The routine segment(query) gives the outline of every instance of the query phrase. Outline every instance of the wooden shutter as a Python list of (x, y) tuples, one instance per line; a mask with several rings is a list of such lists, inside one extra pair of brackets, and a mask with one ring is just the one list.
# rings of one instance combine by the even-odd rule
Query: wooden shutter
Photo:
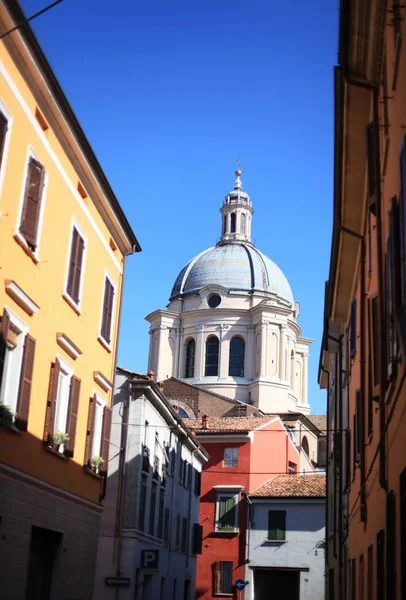
[(393, 490), (389, 492), (387, 498), (386, 521), (386, 532), (387, 536), (386, 551), (386, 592), (388, 600), (396, 600), (397, 580), (397, 570), (396, 566), (397, 560), (397, 523), (396, 500), (396, 496)]
[(81, 275), (83, 257), (84, 247), (84, 241), (78, 232), (76, 228), (74, 228), (72, 234), (72, 240), (69, 265), (69, 269), (67, 287), (67, 292), (72, 299), (77, 303), (79, 303)]
[(375, 215), (375, 199), (377, 180), (377, 162), (376, 139), (376, 132), (374, 123), (372, 121), (367, 127), (367, 148), (368, 170), (368, 192), (370, 209)]
[(85, 454), (84, 462), (86, 466), (90, 466), (91, 455), (92, 449), (94, 430), (94, 426), (96, 410), (96, 395), (92, 396), (94, 397), (90, 397), (89, 402), (88, 416), (86, 437)]
[(66, 446), (65, 454), (70, 457), (73, 457), (74, 453), (76, 431), (78, 410), (80, 394), (81, 380), (78, 378), (73, 376), (71, 380), (67, 422), (67, 434), (70, 436)]
[(380, 369), (380, 340), (379, 317), (379, 297), (376, 296), (370, 299), (369, 308), (369, 318), (370, 324), (369, 328), (370, 332), (370, 357), (371, 363), (372, 385), (372, 393), (373, 397), (379, 397), (380, 393), (379, 387), (381, 374)]
[(406, 302), (406, 136), (404, 140), (400, 156), (400, 172), (401, 192), (400, 196), (401, 210), (401, 231), (402, 269), (402, 301), (404, 305)]
[(0, 112), (0, 171), (1, 169), (2, 162), (4, 151), (5, 143), (7, 132), (8, 126), (8, 122), (5, 116)]
[(357, 303), (355, 298), (351, 303), (350, 324), (350, 356), (353, 357), (356, 352), (357, 328)]
[(351, 473), (351, 429), (347, 429), (345, 432), (345, 454), (346, 454), (345, 458), (346, 462), (345, 467), (345, 489), (349, 489), (350, 485)]
[(221, 531), (234, 531), (236, 528), (236, 508), (235, 497), (219, 497), (219, 524), (218, 529)]
[(7, 351), (6, 342), (7, 337), (9, 330), (10, 324), (10, 320), (7, 312), (4, 309), (1, 321), (0, 347), (0, 391), (1, 389), (6, 352)]
[(114, 288), (109, 279), (106, 276), (105, 283), (102, 320), (101, 334), (104, 339), (109, 344), (111, 340), (111, 330), (112, 316), (114, 293)]
[(202, 554), (203, 531), (203, 526), (197, 523), (195, 523), (193, 527), (193, 540), (192, 553), (195, 554)]
[(109, 453), (110, 437), (111, 424), (112, 414), (112, 410), (106, 406), (103, 412), (103, 425), (102, 429), (101, 450), (101, 457), (105, 460), (101, 467), (100, 471), (107, 472), (108, 468)]
[(54, 425), (55, 419), (58, 388), (60, 369), (60, 365), (57, 359), (51, 366), (50, 380), (49, 384), (47, 406), (45, 419), (44, 436), (44, 440), (47, 442), (52, 443), (52, 438), (54, 431)]
[(29, 409), (31, 392), (35, 350), (36, 344), (35, 340), (27, 334), (25, 340), (22, 364), (19, 391), (17, 405), (17, 421), (19, 429), (27, 430)]
[(35, 249), (37, 236), (41, 200), (44, 181), (44, 170), (41, 164), (31, 157), (28, 166), (28, 167), (21, 223), (20, 230), (29, 245)]

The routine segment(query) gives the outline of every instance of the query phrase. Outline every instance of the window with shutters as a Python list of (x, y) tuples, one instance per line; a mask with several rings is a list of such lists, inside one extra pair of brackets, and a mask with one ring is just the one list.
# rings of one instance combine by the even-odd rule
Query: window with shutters
[(376, 581), (377, 599), (385, 599), (385, 534), (384, 529), (378, 532), (376, 540)]
[(397, 543), (397, 523), (396, 496), (394, 491), (390, 491), (387, 497), (386, 522), (386, 533), (387, 537), (386, 550), (386, 571), (386, 599), (396, 600), (397, 580), (397, 570), (396, 566), (397, 560), (397, 553), (396, 549)]
[(379, 397), (379, 389), (381, 372), (380, 365), (380, 335), (379, 312), (379, 296), (374, 296), (369, 301), (369, 329), (370, 349), (369, 356), (370, 354), (372, 393), (373, 397)]
[(373, 545), (371, 544), (368, 548), (368, 553), (367, 576), (367, 598), (370, 599), (373, 597), (374, 579), (373, 581), (374, 569), (373, 560), (374, 556), (373, 551)]
[(397, 354), (398, 353), (397, 340), (397, 320), (399, 315), (401, 282), (400, 273), (400, 263), (399, 208), (396, 197), (393, 197), (391, 204), (389, 231), (387, 242), (385, 266), (386, 274), (386, 284), (385, 288), (386, 300), (385, 306), (386, 312), (386, 320), (387, 376), (388, 383), (396, 374)]
[[(49, 386), (47, 408), (45, 420), (44, 440), (46, 441), (48, 446), (60, 453), (70, 457), (74, 456), (74, 451), (76, 435), (76, 428), (79, 403), (81, 382), (78, 378), (74, 376), (73, 368), (58, 355), (55, 361), (51, 366), (51, 372)], [(58, 441), (60, 434), (66, 434), (67, 439), (63, 444)]]
[(268, 541), (286, 541), (286, 511), (276, 510), (270, 510), (268, 513)]
[(102, 454), (102, 435), (104, 414), (106, 403), (104, 399), (96, 393), (95, 396), (96, 401), (95, 408), (95, 412), (93, 434), (92, 446), (91, 453), (92, 457), (100, 457)]
[(192, 550), (192, 554), (202, 554), (203, 532), (203, 526), (196, 522), (193, 526), (193, 533)]
[(400, 155), (400, 182), (401, 186), (400, 199), (400, 227), (401, 249), (401, 268), (402, 290), (401, 296), (403, 305), (406, 305), (406, 136), (405, 136)]
[(194, 492), (197, 497), (199, 497), (201, 492), (201, 473), (197, 470), (195, 470), (194, 487)]
[(375, 198), (377, 179), (377, 160), (376, 137), (376, 130), (375, 125), (372, 121), (367, 127), (366, 137), (367, 135), (367, 148), (368, 170), (368, 192), (371, 211), (375, 214)]
[(356, 418), (355, 420), (356, 428), (354, 432), (355, 438), (355, 459), (357, 462), (361, 460), (361, 456), (363, 445), (364, 434), (363, 429), (363, 420), (364, 410), (361, 390), (356, 390)]
[(226, 533), (234, 533), (238, 532), (238, 494), (222, 493), (217, 494), (215, 531)]
[(15, 415), (14, 424), (22, 429), (26, 429), (28, 418), (35, 350), (35, 341), (28, 333), (28, 326), (17, 317), (9, 308), (3, 310), (0, 326), (0, 404), (8, 406)]
[(114, 308), (115, 300), (115, 295), (116, 287), (114, 281), (109, 274), (106, 273), (105, 277), (102, 307), (101, 326), (99, 340), (103, 342), (103, 345), (107, 344), (108, 348), (110, 348)]
[(25, 246), (35, 254), (38, 252), (38, 242), (40, 234), (41, 225), (43, 210), (44, 190), (46, 181), (46, 174), (43, 165), (31, 154), (28, 160), (26, 175), (24, 184), (20, 218), (19, 217), (18, 230), (19, 234), (17, 236), (20, 241), (23, 240)]
[(5, 169), (8, 151), (8, 147), (10, 136), (11, 116), (2, 103), (0, 101), (0, 192), (1, 190), (5, 175), (6, 169)]
[(233, 591), (233, 561), (220, 561), (213, 564), (213, 594), (216, 595), (226, 594), (227, 595), (232, 595)]
[[(90, 468), (98, 474), (105, 474), (108, 469), (111, 424), (112, 410), (107, 406), (105, 401), (102, 397), (95, 393), (89, 400), (87, 429), (86, 438), (84, 463), (87, 468)], [(102, 462), (100, 466), (95, 468), (92, 458), (101, 458)]]
[(73, 302), (75, 308), (79, 308), (82, 295), (84, 266), (85, 262), (85, 255), (87, 244), (87, 239), (83, 231), (79, 226), (76, 221), (73, 223), (70, 244), (65, 291), (64, 295), (70, 304)]
[(355, 298), (351, 303), (350, 324), (350, 356), (353, 357), (356, 352), (357, 328), (357, 303)]
[(365, 596), (364, 597), (365, 583), (365, 579), (364, 558), (364, 554), (361, 554), (359, 558), (358, 573), (358, 597), (360, 600), (364, 600)]

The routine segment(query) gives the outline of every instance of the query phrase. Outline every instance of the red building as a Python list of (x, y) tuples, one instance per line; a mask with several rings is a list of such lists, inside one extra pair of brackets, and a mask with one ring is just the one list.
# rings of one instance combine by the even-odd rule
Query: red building
[[(270, 415), (258, 417), (209, 418), (205, 417), (201, 420), (187, 419), (186, 422), (210, 455), (210, 459), (206, 464), (202, 473), (199, 521), (203, 528), (203, 554), (197, 557), (196, 599), (207, 600), (223, 595), (236, 595), (235, 582), (246, 577), (247, 511), (246, 494), (254, 491), (272, 477), (281, 474), (292, 473), (299, 470), (300, 458), (299, 452), (279, 417)], [(244, 600), (243, 592), (239, 600)]]

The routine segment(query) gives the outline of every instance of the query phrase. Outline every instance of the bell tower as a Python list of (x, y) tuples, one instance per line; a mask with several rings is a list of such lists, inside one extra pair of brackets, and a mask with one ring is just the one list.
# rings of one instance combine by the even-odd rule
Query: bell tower
[(243, 242), (252, 244), (251, 237), (251, 222), (253, 211), (249, 195), (242, 190), (242, 185), (241, 178), (242, 172), (240, 168), (240, 161), (238, 161), (238, 169), (234, 172), (237, 178), (234, 184), (234, 189), (227, 194), (220, 210), (222, 217), (222, 227), (219, 245), (232, 242)]

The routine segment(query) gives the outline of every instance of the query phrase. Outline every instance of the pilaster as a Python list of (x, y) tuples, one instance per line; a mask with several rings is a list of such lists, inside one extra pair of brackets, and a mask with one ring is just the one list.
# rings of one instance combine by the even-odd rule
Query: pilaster
[(199, 323), (196, 327), (196, 346), (195, 361), (194, 378), (201, 378), (205, 375), (202, 369), (204, 368), (203, 354), (204, 346), (203, 341), (204, 325)]

